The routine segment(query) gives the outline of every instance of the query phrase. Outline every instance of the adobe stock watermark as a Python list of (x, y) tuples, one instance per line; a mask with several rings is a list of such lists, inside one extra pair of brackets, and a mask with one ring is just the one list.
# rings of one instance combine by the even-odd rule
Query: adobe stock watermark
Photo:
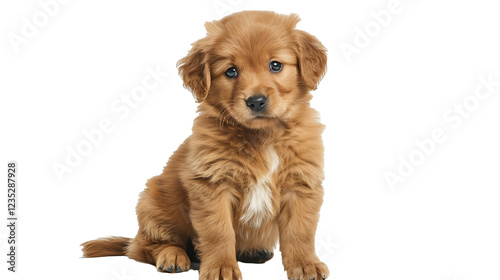
[(135, 277), (131, 275), (126, 271), (125, 267), (122, 267), (120, 272), (119, 272), (115, 269), (113, 269), (111, 270), (112, 278), (109, 279), (111, 280), (134, 280), (135, 278)]
[(70, 173), (83, 162), (83, 160), (91, 154), (94, 148), (102, 144), (107, 134), (113, 132), (118, 122), (123, 121), (129, 117), (132, 111), (138, 107), (150, 94), (160, 86), (170, 74), (161, 70), (158, 64), (153, 67), (149, 66), (145, 68), (146, 75), (142, 79), (141, 83), (131, 88), (130, 92), (123, 93), (118, 97), (113, 100), (110, 104), (110, 110), (113, 114), (112, 117), (104, 117), (98, 123), (97, 127), (89, 129), (82, 129), (82, 138), (73, 145), (67, 145), (65, 148), (66, 154), (63, 161), (52, 161), (51, 166), (60, 183), (62, 181), (65, 174)]
[(385, 171), (384, 177), (389, 187), (392, 191), (396, 191), (398, 185), (402, 184), (412, 175), (413, 175), (418, 167), (423, 165), (436, 151), (438, 147), (447, 141), (449, 137), (447, 130), (458, 130), (466, 120), (470, 118), (474, 112), (480, 108), (481, 104), (492, 97), (496, 93), (500, 93), (500, 81), (494, 81), (491, 73), (487, 77), (481, 76), (477, 77), (479, 81), (475, 88), (474, 92), (468, 95), (459, 103), (454, 104), (444, 111), (442, 115), (443, 121), (446, 126), (440, 126), (433, 129), (428, 137), (423, 139), (416, 139), (414, 149), (404, 156), (401, 155), (397, 157), (398, 165), (396, 170), (392, 171)]
[(373, 10), (370, 13), (371, 19), (365, 23), (363, 27), (358, 26), (354, 27), (354, 35), (351, 43), (349, 43), (342, 41), (339, 46), (347, 62), (351, 63), (353, 55), (358, 55), (367, 47), (371, 44), (373, 39), (381, 34), (384, 28), (387, 28), (391, 23), (396, 15), (400, 14), (404, 9), (403, 5), (400, 0), (390, 0), (386, 7), (377, 11)]
[(236, 11), (236, 10), (243, 2), (243, 0), (214, 0), (212, 4), (213, 7), (218, 17), (221, 18)]
[(18, 32), (14, 32), (12, 31), (7, 34), (7, 37), (15, 53), (19, 53), (21, 46), (28, 44), (30, 40), (37, 36), (41, 30), (49, 24), (50, 20), (58, 15), (62, 7), (67, 4), (70, 0), (41, 0), (37, 2), (40, 9), (34, 12), (31, 17), (21, 17), (22, 26)]
[(326, 263), (332, 260), (337, 250), (340, 248), (341, 244), (337, 241), (334, 238), (332, 233), (327, 231), (328, 232), (321, 232), (316, 236), (315, 243), (315, 247), (316, 253), (320, 260)]

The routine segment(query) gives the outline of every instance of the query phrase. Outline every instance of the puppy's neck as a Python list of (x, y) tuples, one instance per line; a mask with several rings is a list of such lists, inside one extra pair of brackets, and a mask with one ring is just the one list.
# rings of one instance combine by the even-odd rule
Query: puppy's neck
[(194, 122), (193, 131), (194, 134), (199, 134), (208, 135), (216, 141), (221, 141), (244, 153), (263, 149), (270, 144), (273, 145), (277, 140), (281, 138), (285, 130), (282, 124), (277, 122), (271, 126), (257, 129), (248, 128), (234, 121), (227, 118), (223, 120), (216, 116), (211, 116), (201, 112)]
[[(279, 139), (283, 132), (283, 126), (279, 121), (272, 122), (269, 126), (258, 128), (250, 128), (236, 122), (230, 119), (229, 121), (220, 126), (217, 127), (220, 133), (226, 135), (230, 135), (233, 139), (248, 143), (249, 145), (257, 147), (272, 143)], [(216, 121), (219, 122), (220, 120)]]

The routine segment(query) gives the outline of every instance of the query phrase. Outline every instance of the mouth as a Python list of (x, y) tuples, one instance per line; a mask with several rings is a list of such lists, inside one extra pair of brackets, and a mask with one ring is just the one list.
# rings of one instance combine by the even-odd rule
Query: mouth
[(274, 120), (276, 120), (276, 118), (272, 116), (265, 114), (257, 114), (259, 115), (254, 115), (252, 118), (252, 120), (258, 121), (260, 120), (264, 121), (269, 120), (269, 121)]
[(281, 123), (282, 121), (277, 117), (263, 112), (257, 112), (259, 113), (253, 112), (254, 113), (248, 115), (246, 119), (242, 124), (247, 127), (254, 129), (257, 129), (273, 127), (277, 124)]
[(275, 118), (268, 113), (268, 112), (269, 111), (265, 109), (259, 112), (251, 112), (251, 115), (253, 119), (268, 119)]

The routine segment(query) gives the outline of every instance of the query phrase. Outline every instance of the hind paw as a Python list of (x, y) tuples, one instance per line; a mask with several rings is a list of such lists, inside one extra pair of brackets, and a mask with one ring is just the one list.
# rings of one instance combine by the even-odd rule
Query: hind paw
[(244, 263), (264, 263), (268, 261), (273, 258), (274, 254), (272, 250), (262, 249), (258, 250), (254, 249), (252, 250), (244, 251), (240, 253), (237, 254), (237, 260)]

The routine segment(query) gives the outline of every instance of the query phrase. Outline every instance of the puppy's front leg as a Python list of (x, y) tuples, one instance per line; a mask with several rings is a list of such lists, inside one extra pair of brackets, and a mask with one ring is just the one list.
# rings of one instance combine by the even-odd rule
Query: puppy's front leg
[(326, 265), (320, 261), (315, 252), (315, 234), (319, 216), (319, 212), (322, 202), (323, 190), (321, 184), (313, 188), (307, 186), (299, 185), (285, 188), (283, 194), (281, 202), (281, 209), (279, 217), (280, 245), (280, 249), (282, 253), (282, 260), (289, 279), (295, 280), (304, 279), (311, 280), (313, 279), (318, 280), (325, 279), (329, 276), (329, 271)]
[(237, 280), (242, 279), (241, 273), (237, 264), (236, 255), (235, 234), (233, 226), (233, 203), (235, 198), (231, 193), (230, 187), (220, 186), (215, 189), (211, 189), (206, 191), (201, 190), (192, 196), (191, 213), (191, 217), (192, 223), (197, 235), (197, 249), (201, 256), (200, 280), (211, 280), (215, 279), (224, 280)]

